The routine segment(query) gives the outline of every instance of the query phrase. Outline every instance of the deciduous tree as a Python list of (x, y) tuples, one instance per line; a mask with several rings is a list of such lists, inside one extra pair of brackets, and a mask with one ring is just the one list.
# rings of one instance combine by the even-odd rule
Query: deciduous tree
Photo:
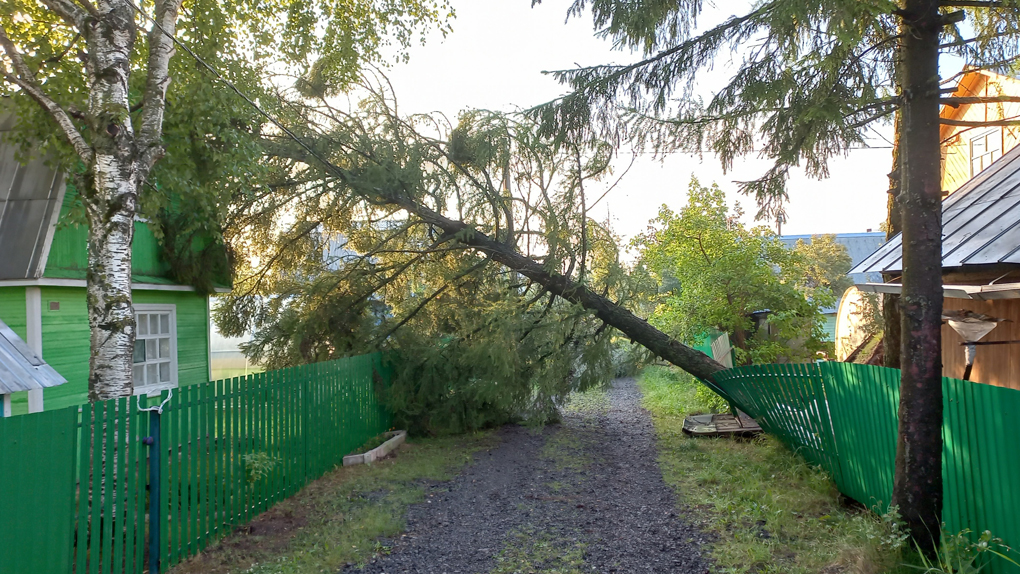
[[(131, 394), (134, 317), (131, 302), (131, 244), (138, 205), (149, 205), (153, 214), (194, 183), (186, 174), (197, 174), (198, 187), (218, 193), (191, 196), (211, 217), (223, 213), (231, 191), (243, 194), (251, 174), (258, 173), (251, 120), (255, 112), (223, 90), (202, 63), (210, 64), (254, 97), (276, 91), (268, 73), (298, 76), (303, 93), (332, 94), (356, 77), (363, 63), (378, 59), (382, 45), (409, 46), (422, 28), (442, 22), (450, 13), (442, 0), (401, 0), (258, 3), (167, 0), (13, 0), (0, 9), (1, 94), (15, 96), (22, 142), (40, 147), (73, 174), (88, 225), (87, 301), (91, 336), (89, 395), (92, 401)], [(154, 168), (166, 153), (164, 124), (176, 128), (168, 168), (160, 179)], [(181, 61), (176, 40), (185, 38), (191, 52)]]

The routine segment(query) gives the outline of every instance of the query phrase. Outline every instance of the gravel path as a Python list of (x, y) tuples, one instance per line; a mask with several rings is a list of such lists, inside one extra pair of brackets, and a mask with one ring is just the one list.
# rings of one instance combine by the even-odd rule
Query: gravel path
[(587, 401), (565, 413), (563, 423), (538, 430), (514, 426), (501, 428), (498, 447), (475, 454), (475, 460), (455, 480), (428, 486), (426, 502), (410, 507), (407, 532), (399, 540), (389, 541), (393, 551), (360, 569), (346, 568), (344, 573), (397, 574), (405, 573), (460, 574), (550, 572), (564, 573), (597, 572), (703, 574), (708, 569), (699, 549), (705, 537), (677, 514), (674, 494), (664, 482), (656, 460), (655, 435), (649, 416), (640, 406), (641, 395), (633, 379), (617, 379), (603, 401)]

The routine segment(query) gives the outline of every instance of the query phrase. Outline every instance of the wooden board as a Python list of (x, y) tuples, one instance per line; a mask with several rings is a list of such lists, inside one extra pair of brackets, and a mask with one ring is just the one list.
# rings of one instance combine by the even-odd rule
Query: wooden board
[(741, 415), (739, 420), (731, 414), (714, 414), (692, 415), (685, 418), (682, 431), (691, 436), (734, 436), (751, 437), (763, 432), (761, 427), (752, 419), (745, 415)]

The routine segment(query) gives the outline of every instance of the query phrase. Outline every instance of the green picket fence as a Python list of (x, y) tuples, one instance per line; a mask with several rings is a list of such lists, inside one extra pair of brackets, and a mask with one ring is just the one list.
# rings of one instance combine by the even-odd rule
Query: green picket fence
[[(160, 416), (159, 553), (161, 572), (182, 561), (341, 463), (343, 456), (390, 427), (390, 417), (375, 399), (376, 381), (388, 382), (393, 370), (379, 353), (190, 386), (174, 391)], [(147, 572), (149, 560), (149, 447), (142, 442), (150, 433), (150, 413), (141, 410), (135, 397), (0, 420), (0, 574), (26, 573), (125, 574)]]
[[(811, 462), (829, 473), (841, 492), (882, 514), (891, 500), (897, 435), (900, 371), (882, 367), (832, 362), (813, 364), (759, 365), (730, 369), (715, 374), (709, 386)], [(944, 482), (944, 519), (948, 532), (989, 530), (1008, 545), (1020, 548), (1020, 491), (1015, 487), (1020, 479), (1020, 391), (954, 379), (944, 378), (943, 472)], [(989, 574), (1018, 573), (1020, 568), (996, 557), (987, 565)]]

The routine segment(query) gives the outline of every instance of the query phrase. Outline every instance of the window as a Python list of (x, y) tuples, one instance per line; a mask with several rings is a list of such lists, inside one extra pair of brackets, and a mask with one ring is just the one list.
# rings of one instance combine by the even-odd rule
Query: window
[(1000, 129), (993, 129), (977, 135), (970, 140), (971, 176), (976, 175), (985, 169), (1002, 155), (1002, 133)]
[(151, 393), (177, 386), (176, 314), (174, 305), (135, 305), (136, 319), (136, 338), (133, 357), (133, 375), (135, 394)]

